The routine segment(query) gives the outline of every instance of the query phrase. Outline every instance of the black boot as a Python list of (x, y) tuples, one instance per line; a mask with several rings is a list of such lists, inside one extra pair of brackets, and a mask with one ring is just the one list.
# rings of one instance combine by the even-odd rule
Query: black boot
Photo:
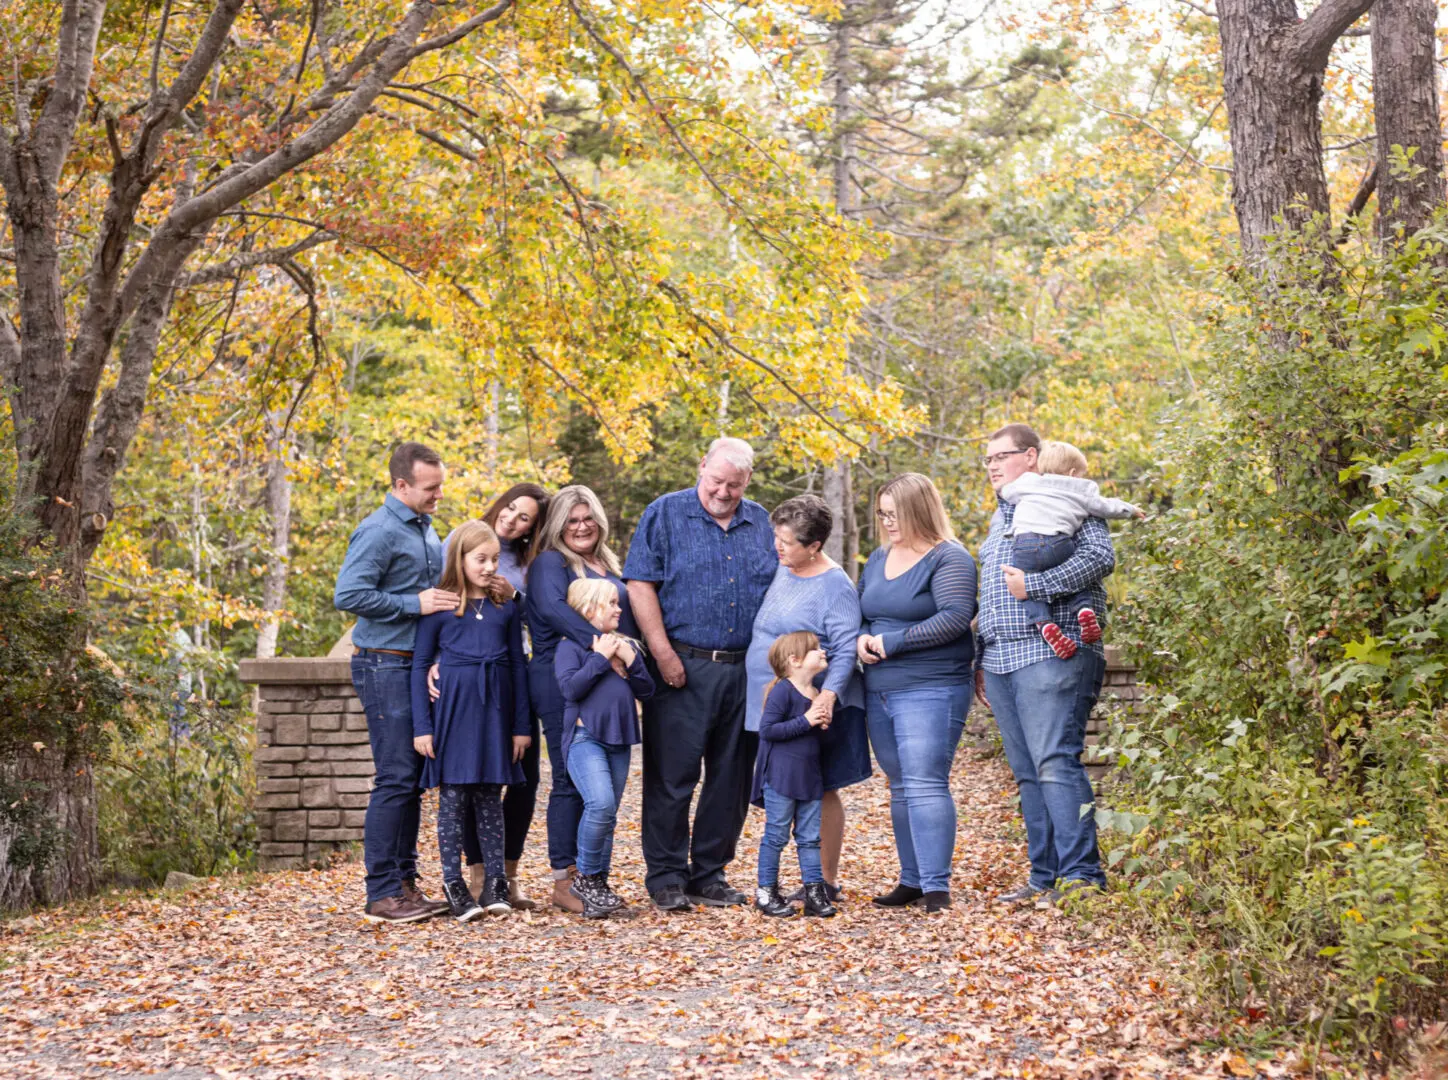
[(502, 915), (510, 913), (513, 909), (509, 899), (509, 883), (505, 875), (489, 876), (485, 882), (481, 901), (483, 909), (489, 914)]
[(606, 871), (596, 875), (600, 886), (600, 894), (602, 898), (608, 905), (612, 911), (618, 911), (627, 906), (623, 898), (613, 891), (609, 882), (609, 873)]
[(764, 914), (773, 917), (792, 917), (795, 913), (795, 908), (783, 898), (777, 885), (769, 887), (757, 887), (755, 897), (755, 908)]
[(570, 889), (571, 894), (583, 903), (583, 916), (590, 919), (607, 917), (614, 909), (608, 905), (604, 888), (600, 881), (600, 875), (587, 875), (579, 873), (574, 879)]
[(836, 913), (836, 909), (830, 901), (823, 882), (805, 884), (805, 897), (804, 912), (805, 916), (826, 917), (833, 917)]
[(919, 888), (899, 884), (889, 893), (873, 898), (872, 903), (882, 907), (900, 907), (913, 904), (922, 899), (924, 894)]
[(464, 881), (460, 879), (454, 881), (444, 880), (443, 885), (450, 912), (458, 921), (465, 923), (483, 914), (483, 909), (472, 897)]
[(951, 896), (948, 890), (925, 892), (924, 897), (924, 905), (927, 913), (937, 913), (951, 907)]

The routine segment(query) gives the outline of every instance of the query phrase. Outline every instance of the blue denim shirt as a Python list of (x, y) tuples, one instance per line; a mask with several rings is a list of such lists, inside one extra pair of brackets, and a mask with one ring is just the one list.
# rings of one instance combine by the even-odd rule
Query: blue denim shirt
[(334, 607), (358, 617), (352, 638), (356, 647), (412, 651), (420, 608), (417, 594), (436, 585), (442, 570), (441, 545), (428, 515), (417, 514), (390, 492), (381, 507), (369, 515), (353, 532), (334, 590)]
[(778, 566), (768, 512), (756, 502), (742, 500), (726, 531), (704, 509), (694, 487), (660, 496), (647, 507), (632, 538), (623, 572), (624, 578), (656, 584), (666, 632), (671, 641), (701, 649), (743, 651), (749, 646), (754, 621)]

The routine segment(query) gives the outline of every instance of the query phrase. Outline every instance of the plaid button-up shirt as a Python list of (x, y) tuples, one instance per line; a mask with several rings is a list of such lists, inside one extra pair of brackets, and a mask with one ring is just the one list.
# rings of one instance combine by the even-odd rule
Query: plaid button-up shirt
[[(991, 522), (990, 532), (978, 555), (980, 573), (977, 665), (995, 674), (1006, 674), (1056, 656), (1038, 629), (1027, 620), (1024, 605), (1010, 594), (1002, 570), (1011, 564), (1012, 538), (1008, 535), (1016, 507), (1002, 500)], [(1080, 625), (1066, 603), (1072, 594), (1085, 590), (1092, 597), (1092, 607), (1104, 628), (1106, 621), (1106, 597), (1102, 582), (1115, 567), (1114, 547), (1105, 521), (1088, 517), (1076, 535), (1076, 553), (1054, 569), (1024, 575), (1028, 597), (1051, 601), (1051, 618), (1070, 638), (1080, 643)], [(1104, 646), (1098, 643), (1082, 647), (1100, 652)]]

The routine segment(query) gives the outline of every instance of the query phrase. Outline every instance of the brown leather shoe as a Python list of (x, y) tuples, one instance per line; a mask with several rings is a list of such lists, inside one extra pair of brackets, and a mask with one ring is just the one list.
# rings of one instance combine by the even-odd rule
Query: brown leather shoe
[(583, 901), (571, 893), (571, 886), (577, 869), (570, 866), (568, 876), (564, 878), (555, 878), (551, 898), (552, 905), (574, 914), (582, 914), (584, 910)]
[(375, 923), (409, 923), (430, 919), (435, 913), (432, 909), (403, 897), (388, 897), (366, 903), (364, 910), (364, 920)]
[(404, 880), (402, 886), (404, 899), (412, 903), (423, 907), (433, 915), (447, 913), (450, 909), (450, 905), (446, 900), (436, 901), (429, 898), (418, 886), (415, 880)]
[(505, 860), (505, 871), (509, 884), (509, 902), (514, 909), (529, 911), (536, 910), (538, 906), (536, 902), (522, 894), (518, 881), (518, 860)]

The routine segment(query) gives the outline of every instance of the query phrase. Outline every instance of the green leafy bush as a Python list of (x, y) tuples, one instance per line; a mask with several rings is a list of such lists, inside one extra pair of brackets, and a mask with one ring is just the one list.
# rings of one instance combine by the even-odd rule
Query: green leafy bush
[(1110, 864), (1125, 876), (1145, 913), (1194, 944), (1205, 975), (1226, 1002), (1334, 1037), (1375, 1046), (1448, 1006), (1448, 729), (1442, 693), (1448, 666), (1448, 547), (1443, 534), (1448, 407), (1443, 351), (1448, 339), (1448, 275), (1435, 263), (1444, 235), (1438, 227), (1386, 257), (1356, 243), (1340, 252), (1338, 278), (1325, 285), (1228, 281), (1214, 327), (1214, 366), (1200, 396), (1171, 418), (1162, 440), (1169, 507), (1154, 528), (1131, 532), (1121, 558), (1135, 576), (1115, 632), (1159, 693), (1133, 723), (1116, 727), (1109, 742), (1122, 767), (1109, 811), (1102, 811)]

